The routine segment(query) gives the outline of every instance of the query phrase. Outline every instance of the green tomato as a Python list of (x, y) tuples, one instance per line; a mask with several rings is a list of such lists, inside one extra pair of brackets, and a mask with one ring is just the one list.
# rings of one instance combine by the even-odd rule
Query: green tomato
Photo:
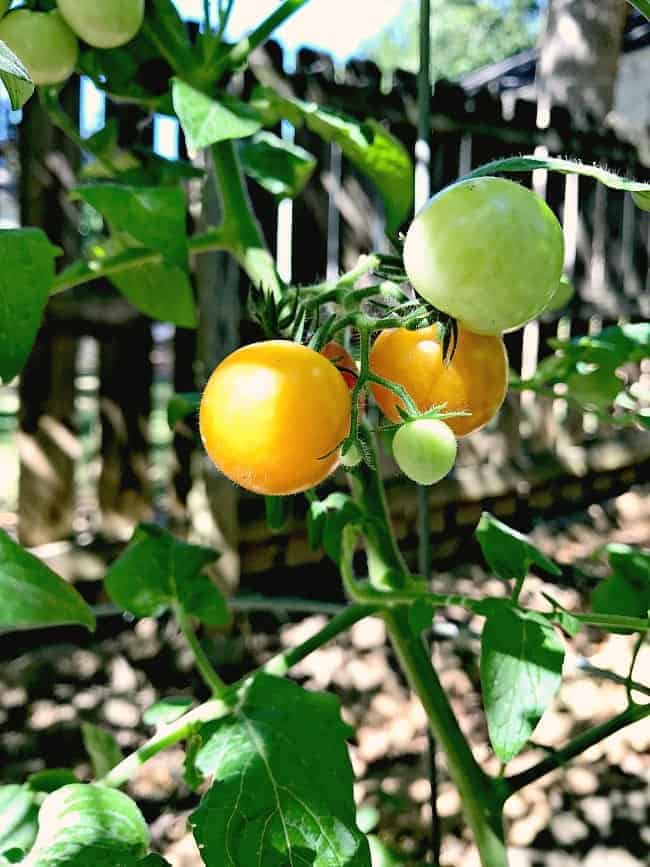
[(138, 33), (144, 20), (145, 0), (57, 0), (58, 8), (73, 31), (90, 46), (105, 49), (118, 47), (130, 41)]
[(0, 21), (0, 38), (15, 53), (25, 66), (35, 84), (40, 85), (50, 85), (63, 82), (74, 72), (78, 54), (78, 42), (76, 37), (56, 10), (46, 13), (20, 9), (10, 13)]
[(575, 294), (575, 289), (571, 280), (563, 274), (557, 288), (546, 308), (546, 311), (557, 311), (566, 307)]
[(354, 443), (346, 452), (341, 454), (340, 461), (341, 465), (346, 468), (353, 468), (359, 465), (363, 458), (360, 448)]
[(416, 216), (407, 233), (404, 248), (405, 270), (415, 290), (438, 309), (461, 321), (465, 328), (479, 334), (497, 335), (520, 327), (543, 311), (557, 288), (562, 271), (564, 248), (562, 228), (547, 204), (533, 192), (509, 180), (493, 177), (484, 177), (457, 182), (435, 195)]
[(431, 485), (439, 481), (447, 475), (453, 467), (457, 454), (457, 441), (451, 429), (442, 421), (435, 419), (419, 419), (406, 423), (399, 428), (393, 439), (393, 455), (399, 468), (407, 477), (421, 485)]

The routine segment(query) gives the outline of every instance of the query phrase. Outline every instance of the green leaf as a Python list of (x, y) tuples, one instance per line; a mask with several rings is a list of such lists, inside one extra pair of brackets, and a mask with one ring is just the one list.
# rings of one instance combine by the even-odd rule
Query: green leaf
[(197, 792), (206, 781), (201, 771), (196, 767), (196, 758), (204, 742), (200, 734), (194, 734), (189, 737), (186, 743), (186, 750), (183, 779), (186, 784), (192, 791)]
[[(197, 324), (197, 317), (194, 293), (187, 273), (180, 267), (163, 262), (149, 262), (143, 265), (129, 268), (110, 275), (111, 282), (140, 310), (147, 315), (157, 320), (170, 322), (180, 327), (195, 328)], [(111, 238), (103, 245), (108, 259), (123, 252), (125, 247), (136, 251), (141, 255), (147, 252), (145, 248), (132, 246), (121, 239)]]
[(112, 183), (78, 186), (74, 191), (74, 195), (82, 199), (98, 211), (110, 225), (112, 234), (126, 233), (146, 248), (160, 252), (167, 263), (184, 270), (188, 268), (188, 248), (186, 232), (186, 201), (182, 189), (165, 187), (133, 187)]
[(402, 854), (387, 846), (375, 835), (369, 835), (368, 840), (371, 856), (371, 861), (372, 867), (404, 867), (404, 865), (412, 863), (410, 857)]
[(531, 566), (535, 566), (552, 575), (557, 576), (561, 574), (560, 568), (533, 545), (527, 537), (503, 523), (487, 512), (483, 512), (476, 533), (484, 558), (495, 575), (506, 581), (513, 579), (517, 581), (523, 580), (529, 572)]
[(297, 126), (303, 121), (310, 130), (325, 140), (338, 144), (345, 156), (376, 185), (385, 207), (388, 233), (394, 234), (411, 213), (413, 202), (413, 166), (409, 155), (402, 143), (377, 121), (371, 118), (361, 123), (348, 116), (330, 109), (321, 108), (315, 103), (286, 98), (269, 88), (262, 88), (255, 91), (253, 103), (264, 116), (266, 125), (274, 125), (279, 118), (286, 117)]
[(0, 614), (0, 626), (37, 626), (71, 624), (79, 624), (92, 631), (95, 627), (95, 618), (93, 612), (73, 587), (67, 583), (41, 561), (12, 540), (5, 532), (0, 530)]
[(517, 608), (505, 599), (499, 604), (494, 604), (484, 626), (481, 651), (481, 682), (491, 744), (498, 758), (505, 762), (517, 755), (526, 744), (560, 686), (564, 656), (564, 648), (553, 628), (542, 614)]
[(0, 377), (6, 384), (22, 369), (32, 349), (55, 276), (54, 260), (60, 251), (50, 243), (46, 235), (40, 229), (9, 229), (0, 231)]
[(177, 78), (173, 82), (172, 95), (174, 109), (178, 117), (186, 137), (189, 150), (195, 152), (219, 142), (223, 141), (251, 136), (261, 128), (262, 122), (257, 112), (247, 104), (225, 94), (221, 94), (217, 102), (194, 88), (181, 79)]
[(155, 46), (159, 54), (169, 62), (173, 69), (190, 79), (199, 71), (200, 61), (188, 35), (185, 25), (173, 0), (148, 0), (146, 19), (147, 23), (146, 32), (147, 37)]
[[(592, 608), (596, 614), (616, 615), (646, 619), (650, 610), (650, 554), (624, 544), (611, 544), (605, 547), (613, 574), (598, 585), (592, 596)], [(608, 631), (624, 634), (628, 634), (630, 630), (622, 629), (614, 629), (610, 627)]]
[(335, 492), (322, 501), (316, 501), (310, 504), (307, 516), (307, 526), (310, 545), (314, 550), (322, 545), (330, 558), (338, 564), (341, 554), (341, 546), (343, 530), (350, 523), (360, 523), (363, 517), (362, 512), (350, 496), (341, 492)]
[(175, 603), (180, 604), (186, 612), (211, 625), (220, 626), (228, 624), (230, 618), (224, 599), (216, 586), (201, 573), (205, 566), (215, 561), (219, 555), (215, 550), (182, 542), (157, 525), (143, 524), (138, 527), (129, 546), (108, 571), (105, 580), (106, 589), (114, 602), (137, 617), (156, 616)]
[(245, 173), (278, 199), (285, 197), (295, 198), (300, 194), (310, 179), (316, 167), (316, 159), (306, 150), (267, 132), (261, 132), (250, 141), (244, 143), (240, 149), (240, 159)]
[(47, 769), (31, 774), (26, 781), (30, 791), (50, 793), (65, 785), (80, 782), (75, 774), (69, 769)]
[(186, 418), (187, 416), (196, 414), (200, 404), (201, 394), (196, 392), (190, 393), (177, 393), (173, 395), (168, 404), (167, 411), (167, 419), (169, 427), (173, 430), (178, 422)]
[(356, 826), (352, 771), (345, 741), (350, 732), (341, 720), (339, 702), (333, 695), (307, 692), (290, 682), (263, 674), (255, 676), (242, 701), (229, 717), (203, 726), (202, 733), (205, 743), (196, 756), (196, 766), (205, 775), (214, 775), (215, 781), (190, 820), (207, 867), (250, 867), (256, 863), (271, 867), (295, 865), (370, 867), (369, 844)]
[(504, 172), (520, 173), (540, 169), (544, 169), (564, 174), (575, 174), (592, 178), (610, 188), (635, 193), (650, 193), (650, 183), (633, 180), (621, 176), (598, 165), (589, 165), (554, 157), (527, 156), (509, 157), (492, 161), (473, 170), (464, 178), (474, 178)]
[(109, 867), (131, 867), (134, 859), (146, 855), (149, 839), (148, 828), (136, 804), (122, 792), (98, 785), (75, 784), (62, 787), (46, 798), (39, 812), (39, 827), (37, 839), (28, 860), (33, 867)]
[(34, 93), (34, 85), (27, 70), (19, 59), (4, 42), (0, 41), (0, 79), (6, 88), (10, 101), (12, 109), (16, 110), (22, 107)]
[(143, 722), (147, 725), (159, 727), (171, 723), (178, 719), (190, 708), (193, 703), (193, 699), (188, 696), (171, 696), (162, 699), (149, 707), (143, 714)]
[(123, 759), (122, 752), (113, 734), (107, 730), (89, 723), (82, 723), (82, 735), (84, 746), (91, 760), (95, 777), (100, 780)]
[(38, 826), (38, 810), (36, 793), (26, 786), (16, 785), (0, 786), (0, 854), (5, 853), (13, 849), (20, 849), (26, 851), (30, 849), (36, 837)]
[(648, 19), (650, 20), (650, 0), (629, 0), (630, 3)]

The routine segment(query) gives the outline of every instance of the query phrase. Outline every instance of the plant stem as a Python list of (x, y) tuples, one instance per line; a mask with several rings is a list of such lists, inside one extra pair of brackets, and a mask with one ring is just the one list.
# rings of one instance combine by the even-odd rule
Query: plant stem
[(641, 705), (631, 704), (623, 711), (611, 719), (590, 729), (572, 740), (563, 748), (555, 751), (530, 768), (518, 774), (508, 777), (504, 781), (508, 789), (508, 795), (513, 794), (578, 756), (589, 748), (625, 727), (646, 717), (650, 716), (650, 704)]
[(476, 762), (466, 739), (460, 728), (443, 688), (431, 663), (429, 655), (420, 636), (415, 635), (410, 626), (408, 608), (396, 608), (386, 612), (384, 616), (393, 645), (411, 686), (418, 695), (427, 714), (432, 732), (444, 750), (450, 775), (459, 792), (465, 815), (473, 833), (483, 867), (507, 867), (507, 852), (505, 844), (502, 816), (502, 807), (505, 796), (499, 781), (489, 778)]
[(175, 607), (174, 611), (178, 624), (194, 655), (197, 668), (205, 683), (211, 691), (214, 697), (221, 698), (228, 688), (213, 667), (194, 631), (191, 620), (180, 605)]
[(215, 79), (218, 80), (227, 70), (240, 67), (254, 49), (267, 40), (272, 33), (287, 19), (310, 0), (284, 0), (284, 2), (247, 36), (234, 45), (230, 50), (218, 63), (215, 72)]
[[(229, 714), (237, 702), (240, 691), (257, 672), (253, 672), (227, 688), (219, 699), (211, 699), (188, 712), (174, 722), (159, 729), (144, 745), (121, 761), (100, 781), (103, 785), (118, 787), (126, 783), (146, 761), (166, 748), (188, 738), (200, 728), (203, 723), (222, 718)], [(319, 647), (328, 642), (360, 620), (377, 612), (378, 606), (364, 605), (354, 605), (347, 608), (328, 622), (325, 627), (301, 644), (274, 657), (258, 670), (275, 675), (285, 674), (291, 667), (297, 664)]]
[(634, 671), (638, 655), (647, 637), (645, 633), (641, 633), (637, 638), (633, 651), (627, 678), (626, 687), (628, 701), (631, 705), (633, 703), (632, 694), (633, 689), (632, 685), (633, 681)]
[[(216, 143), (212, 148), (212, 154), (215, 173), (219, 189), (224, 217), (224, 232), (234, 240), (230, 249), (255, 286), (279, 300), (282, 289), (282, 282), (278, 276), (274, 260), (266, 245), (260, 226), (254, 214), (241, 169), (240, 163), (232, 140)], [(237, 229), (231, 233), (230, 228)]]
[[(163, 253), (143, 248), (142, 252), (138, 253), (136, 248), (130, 248), (126, 251), (114, 256), (91, 259), (86, 263), (75, 263), (63, 271), (55, 278), (50, 291), (50, 296), (58, 294), (101, 278), (107, 277), (151, 264), (159, 264), (164, 261)], [(216, 250), (229, 250), (231, 245), (222, 229), (218, 228), (205, 233), (196, 235), (188, 239), (189, 252), (196, 255)]]
[[(459, 791), (466, 816), (474, 834), (484, 867), (507, 867), (507, 854), (503, 834), (502, 809), (507, 791), (502, 781), (489, 778), (478, 765), (464, 736), (434, 669), (422, 639), (412, 631), (409, 620), (409, 607), (404, 605), (384, 610), (384, 618), (393, 644), (411, 686), (419, 697), (428, 716), (431, 730), (445, 751), (450, 774)], [(373, 587), (394, 586), (397, 579), (406, 584), (410, 577), (390, 525), (383, 483), (377, 471), (363, 464), (350, 475), (352, 494), (365, 515), (364, 529), (370, 580)], [(383, 593), (378, 592), (375, 597), (380, 604)]]

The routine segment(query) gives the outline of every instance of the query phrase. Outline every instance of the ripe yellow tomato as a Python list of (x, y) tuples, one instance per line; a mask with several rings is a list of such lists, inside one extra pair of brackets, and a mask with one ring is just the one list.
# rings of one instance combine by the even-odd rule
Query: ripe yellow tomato
[(324, 357), (313, 350), (289, 341), (272, 340), (246, 346), (229, 355), (213, 372), (202, 396), (199, 421), (202, 439), (207, 452), (219, 469), (234, 482), (255, 493), (280, 496), (303, 491), (323, 481), (339, 461), (337, 447), (349, 432), (351, 408), (349, 391), (339, 371)]
[[(471, 415), (445, 419), (446, 423), (458, 437), (465, 436), (485, 425), (497, 413), (506, 395), (508, 376), (508, 361), (504, 343), (500, 337), (481, 335), (460, 328), (456, 350), (451, 365), (444, 366), (439, 328), (435, 325), (414, 331), (395, 329), (383, 331), (374, 343), (370, 356), (370, 369), (378, 375), (403, 386), (412, 398), (420, 411), (425, 412), (435, 405), (446, 403), (446, 411), (469, 411)], [(402, 401), (387, 388), (373, 384), (372, 391), (381, 410), (392, 422), (402, 421), (397, 410)]]

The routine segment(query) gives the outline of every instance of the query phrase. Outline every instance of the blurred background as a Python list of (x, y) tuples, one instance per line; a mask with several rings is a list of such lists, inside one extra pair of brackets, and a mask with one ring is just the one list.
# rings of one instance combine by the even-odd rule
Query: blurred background
[[(140, 711), (160, 695), (203, 689), (188, 673), (189, 661), (172, 626), (164, 620), (129, 625), (100, 595), (100, 578), (141, 520), (154, 520), (223, 552), (215, 579), (244, 596), (232, 633), (203, 636), (228, 678), (307, 633), (343, 601), (335, 567), (306, 541), (304, 497), (291, 498), (289, 520), (280, 532), (268, 530), (262, 499), (237, 490), (205, 463), (191, 421), (169, 430), (166, 411), (173, 393), (197, 391), (220, 358), (257, 334), (241, 317), (247, 283), (224, 255), (212, 254), (196, 260), (193, 276), (202, 320), (198, 333), (151, 320), (133, 307), (105, 280), (53, 298), (30, 361), (19, 380), (0, 387), (0, 525), (77, 585), (103, 615), (92, 640), (70, 629), (0, 637), (0, 764), (8, 781), (56, 761), (63, 748), (85, 768), (78, 721), (85, 718), (113, 728), (125, 750), (141, 742)], [(650, 25), (621, 0), (432, 0), (431, 186), (434, 191), (488, 159), (519, 153), (564, 154), (646, 180), (650, 161)], [(495, 423), (463, 442), (454, 474), (429, 492), (437, 589), (469, 593), (477, 582), (496, 595), (504, 590), (484, 572), (472, 538), (483, 508), (527, 532), (565, 567), (561, 589), (545, 587), (569, 607), (584, 605), (603, 570), (600, 549), (609, 540), (650, 547), (650, 439), (645, 431), (617, 429), (568, 405), (561, 394), (512, 393)], [(444, 776), (432, 795), (423, 715), (391, 667), (381, 628), (375, 623), (356, 626), (351, 639), (315, 654), (297, 673), (307, 686), (337, 690), (358, 733), (353, 749), (359, 803), (406, 863), (425, 863), (430, 850), (432, 797), (444, 828), (443, 864), (473, 864), (457, 797)], [(418, 3), (413, 0), (314, 0), (283, 26), (233, 86), (246, 95), (257, 81), (280, 79), (295, 93), (361, 119), (377, 118), (413, 152), (417, 136), (416, 93)], [(650, 727), (646, 721), (583, 757), (573, 769), (547, 779), (509, 804), (514, 865), (645, 865), (650, 841)], [(578, 290), (568, 306), (506, 337), (512, 368), (526, 378), (549, 352), (546, 339), (595, 333), (608, 324), (649, 319), (650, 215), (635, 208), (630, 197), (584, 179), (536, 172), (530, 181), (564, 223), (567, 272)], [(375, 191), (337, 149), (285, 124), (280, 133), (315, 154), (318, 167), (301, 199), (279, 201), (251, 181), (251, 195), (282, 276), (299, 284), (333, 276), (371, 249), (387, 250), (381, 204)], [(18, 114), (0, 97), (0, 228), (40, 224), (71, 260), (101, 232), (101, 219), (90, 208), (69, 201), (68, 192), (87, 157), (54, 128), (35, 98)], [(561, 699), (535, 737), (553, 745), (621, 707), (625, 689), (586, 676), (586, 668), (605, 665), (625, 675), (631, 642), (587, 629), (573, 648)], [(152, 148), (164, 156), (189, 158), (174, 119), (107, 102), (88, 80), (74, 77), (65, 88), (62, 100), (86, 137), (117, 116), (122, 149)], [(490, 761), (478, 690), (476, 628), (463, 612), (450, 609), (437, 634), (442, 676), (477, 753)], [(164, 756), (145, 769), (133, 789), (153, 817), (158, 845), (176, 867), (194, 867), (198, 856), (184, 830), (184, 812), (191, 802), (177, 758)], [(416, 492), (385, 460), (394, 526), (409, 560), (415, 561), (418, 541)], [(275, 0), (236, 0), (228, 36), (238, 37), (276, 6)], [(194, 229), (213, 221), (214, 211), (200, 206), (202, 180), (187, 183)], [(196, 34), (203, 16), (202, 0), (178, 0), (189, 29)], [(637, 381), (640, 398), (650, 404), (650, 359), (625, 374)], [(636, 671), (650, 671), (650, 656), (642, 650)], [(148, 81), (161, 70), (140, 69)]]

